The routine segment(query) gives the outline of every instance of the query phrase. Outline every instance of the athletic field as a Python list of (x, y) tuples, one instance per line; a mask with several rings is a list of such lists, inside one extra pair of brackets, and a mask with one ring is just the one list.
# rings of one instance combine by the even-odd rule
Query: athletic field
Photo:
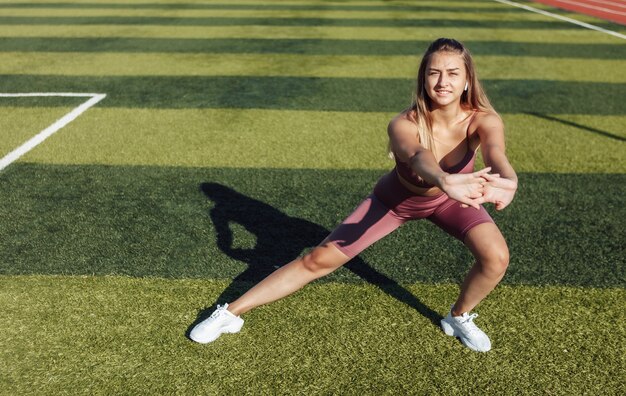
[[(0, 395), (401, 394), (464, 395), (622, 395), (626, 393), (626, 201), (626, 26), (529, 2), (519, 3), (587, 23), (618, 35), (585, 28), (568, 21), (496, 1), (403, 1), (63, 0), (26, 2), (0, 1), (0, 299)], [(512, 263), (501, 285), (477, 308), (479, 325), (492, 338), (493, 350), (485, 354), (472, 352), (437, 326), (457, 296), (458, 285), (473, 261), (463, 245), (427, 222), (409, 223), (341, 269), (288, 298), (248, 313), (241, 334), (224, 336), (211, 345), (198, 345), (185, 338), (193, 323), (220, 303), (230, 301), (269, 273), (318, 243), (368, 194), (378, 178), (394, 166), (386, 155), (386, 125), (390, 118), (409, 104), (420, 54), (437, 37), (455, 37), (469, 46), (490, 99), (505, 120), (509, 158), (519, 175), (520, 187), (512, 206), (499, 213), (488, 207), (509, 243)]]

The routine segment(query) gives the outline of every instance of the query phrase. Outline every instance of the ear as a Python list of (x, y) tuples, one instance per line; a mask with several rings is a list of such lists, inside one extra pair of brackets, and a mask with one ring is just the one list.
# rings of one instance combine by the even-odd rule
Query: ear
[(467, 80), (464, 88), (464, 91), (467, 91), (468, 89), (468, 83)]

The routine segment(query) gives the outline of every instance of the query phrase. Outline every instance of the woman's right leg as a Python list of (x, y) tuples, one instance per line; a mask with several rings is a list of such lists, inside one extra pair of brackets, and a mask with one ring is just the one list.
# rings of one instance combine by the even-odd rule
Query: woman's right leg
[(297, 291), (310, 282), (332, 272), (348, 262), (352, 258), (341, 252), (334, 244), (325, 241), (306, 255), (297, 259), (278, 269), (260, 282), (235, 301), (228, 305), (228, 311), (238, 316), (258, 306), (273, 302)]
[(400, 226), (405, 221), (400, 219), (373, 195), (370, 195), (329, 236), (308, 254), (291, 262), (275, 271), (239, 298), (228, 305), (228, 311), (238, 316), (258, 306), (269, 303), (290, 295), (312, 281), (328, 274), (345, 264), (362, 251)]
[(334, 245), (325, 241), (308, 254), (301, 258), (295, 260), (275, 271), (234, 302), (217, 307), (210, 317), (195, 325), (188, 335), (190, 339), (199, 343), (207, 343), (215, 341), (222, 333), (238, 333), (245, 322), (238, 316), (260, 305), (269, 303), (291, 294), (310, 282), (334, 270), (349, 261), (350, 257), (343, 253)]
[(312, 281), (330, 273), (340, 267), (363, 250), (401, 225), (404, 221), (399, 219), (374, 196), (370, 196), (358, 206), (356, 210), (319, 245), (306, 255), (291, 262), (275, 271), (239, 298), (229, 304), (218, 306), (211, 316), (194, 326), (189, 335), (192, 340), (201, 343), (208, 343), (214, 341), (223, 333), (238, 333), (245, 322), (238, 316), (256, 307), (275, 301), (293, 293)]

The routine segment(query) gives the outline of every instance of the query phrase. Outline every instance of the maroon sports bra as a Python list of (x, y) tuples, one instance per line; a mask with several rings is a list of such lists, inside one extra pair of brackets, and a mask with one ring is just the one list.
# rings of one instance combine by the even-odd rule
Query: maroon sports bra
[[(472, 151), (470, 147), (469, 134), (469, 123), (467, 132), (466, 130), (467, 152), (461, 161), (455, 165), (447, 168), (442, 166), (442, 171), (449, 173), (470, 173), (474, 171), (475, 151)], [(422, 188), (431, 188), (435, 186), (426, 182), (411, 169), (408, 163), (400, 161), (396, 156), (395, 160), (396, 164), (395, 170), (400, 177), (414, 186)]]

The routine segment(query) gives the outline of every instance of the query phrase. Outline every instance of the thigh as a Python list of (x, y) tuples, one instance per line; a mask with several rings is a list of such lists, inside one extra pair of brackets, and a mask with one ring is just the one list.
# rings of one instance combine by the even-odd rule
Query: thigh
[(507, 244), (498, 227), (493, 223), (483, 223), (469, 230), (465, 238), (465, 244), (479, 263), (495, 262), (507, 264), (509, 254)]
[(463, 208), (459, 202), (452, 199), (448, 199), (437, 208), (432, 215), (427, 218), (429, 220), (448, 233), (463, 242), (470, 230), (480, 224), (489, 223), (495, 224), (493, 220), (486, 210), (481, 206), (477, 209), (471, 207)]
[(383, 203), (372, 194), (365, 199), (355, 210), (352, 214), (347, 217), (322, 243), (323, 244), (330, 242), (338, 249), (349, 258), (353, 258), (366, 248), (393, 231), (403, 224), (404, 220), (397, 218), (391, 210), (387, 208)]

